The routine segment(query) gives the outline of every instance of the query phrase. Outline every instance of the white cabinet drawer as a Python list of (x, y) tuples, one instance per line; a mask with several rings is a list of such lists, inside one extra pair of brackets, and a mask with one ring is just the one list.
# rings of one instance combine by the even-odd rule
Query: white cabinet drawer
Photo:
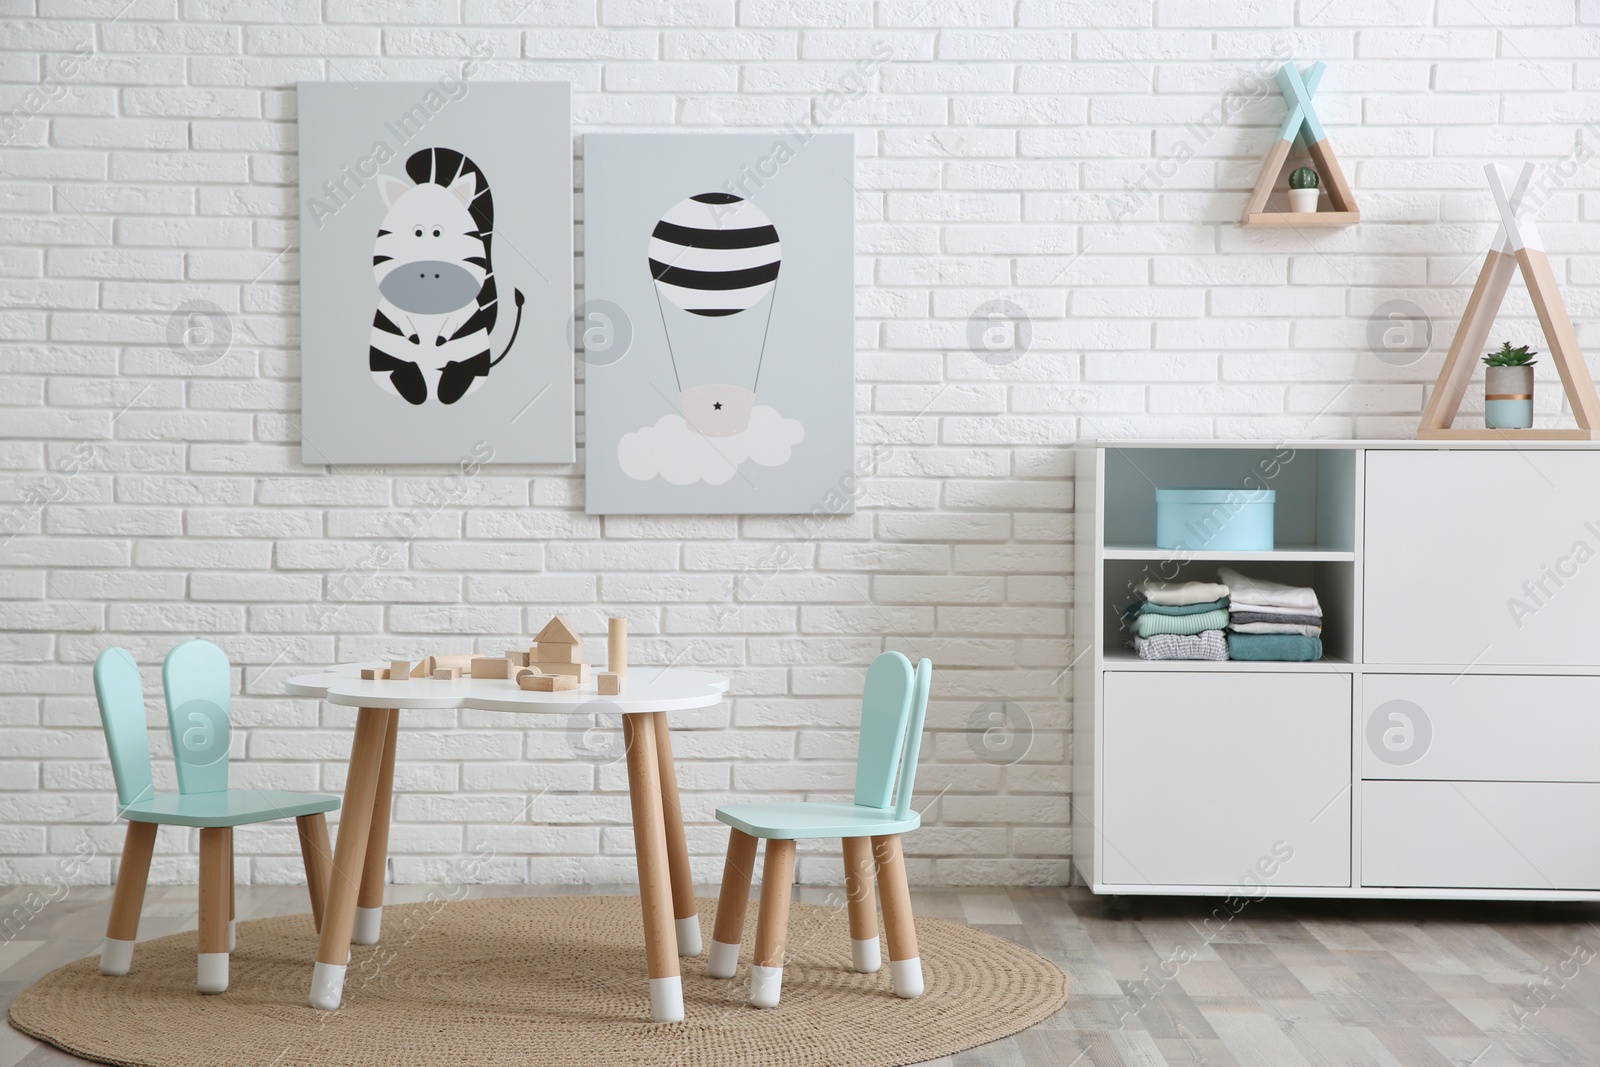
[(1249, 878), (1271, 886), (1349, 886), (1350, 880), (1351, 689), (1349, 675), (1306, 673), (1113, 672), (1104, 674), (1103, 808), (1099, 837), (1102, 881), (1113, 884), (1234, 886)]
[(1594, 665), (1600, 662), (1600, 629), (1595, 620), (1600, 598), (1600, 451), (1558, 450), (1373, 450), (1366, 453), (1364, 660), (1372, 663)]
[(1600, 782), (1600, 677), (1546, 676), (1368, 674), (1364, 680), (1359, 753), (1362, 778), (1552, 782)]
[(1382, 781), (1362, 784), (1362, 885), (1371, 887), (1468, 888), (1551, 890), (1600, 890), (1600, 836), (1592, 831), (1600, 822), (1600, 785), (1569, 783)]

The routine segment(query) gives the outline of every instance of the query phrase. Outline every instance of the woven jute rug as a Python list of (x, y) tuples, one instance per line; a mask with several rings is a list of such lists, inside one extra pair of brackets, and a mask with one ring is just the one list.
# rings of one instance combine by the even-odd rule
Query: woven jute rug
[[(130, 1067), (381, 1067), (583, 1065), (794, 1065), (888, 1067), (934, 1059), (1015, 1033), (1054, 1014), (1067, 1000), (1066, 976), (1056, 965), (1023, 947), (955, 922), (926, 917), (915, 920), (927, 991), (909, 1002), (892, 995), (888, 964), (876, 975), (853, 974), (845, 909), (797, 903), (791, 911), (782, 1001), (774, 1010), (746, 1006), (756, 907), (752, 901), (739, 974), (731, 981), (709, 979), (703, 958), (682, 960), (686, 1022), (650, 1023), (640, 907), (634, 897), (569, 896), (440, 901), (385, 907), (382, 944), (354, 947), (341, 1010), (325, 1014), (307, 1005), (316, 938), (309, 914), (241, 922), (227, 993), (209, 997), (195, 992), (195, 934), (187, 933), (139, 943), (129, 976), (102, 977), (94, 957), (55, 970), (16, 998), (9, 1019), (21, 1031), (85, 1058)], [(703, 900), (700, 923), (709, 942), (715, 901)]]

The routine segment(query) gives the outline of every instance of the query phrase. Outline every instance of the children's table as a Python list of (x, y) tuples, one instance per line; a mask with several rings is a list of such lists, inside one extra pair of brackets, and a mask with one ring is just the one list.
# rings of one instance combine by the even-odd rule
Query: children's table
[(725, 676), (691, 670), (633, 667), (619, 696), (599, 696), (593, 680), (572, 690), (546, 693), (521, 690), (513, 680), (489, 678), (362, 680), (361, 668), (388, 667), (387, 663), (345, 664), (287, 681), (287, 692), (359, 709), (310, 996), (312, 1006), (331, 1011), (340, 1005), (351, 943), (374, 944), (379, 940), (399, 716), (402, 709), (471, 709), (529, 715), (562, 715), (580, 711), (621, 716), (639, 877), (652, 1016), (659, 1023), (684, 1018), (679, 955), (699, 955), (701, 942), (667, 719), (668, 713), (716, 705), (729, 686)]

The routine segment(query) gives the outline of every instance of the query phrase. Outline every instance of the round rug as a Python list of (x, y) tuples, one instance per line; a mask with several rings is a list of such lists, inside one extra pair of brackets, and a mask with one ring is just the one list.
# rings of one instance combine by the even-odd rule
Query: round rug
[[(570, 896), (438, 901), (385, 907), (382, 944), (354, 947), (341, 1010), (325, 1014), (307, 1005), (316, 938), (309, 914), (240, 922), (227, 993), (210, 997), (195, 992), (196, 935), (187, 933), (139, 943), (129, 976), (102, 977), (96, 957), (75, 962), (44, 977), (17, 997), (8, 1013), (13, 1027), (77, 1055), (126, 1067), (388, 1067), (665, 1064), (890, 1067), (938, 1058), (1015, 1033), (1052, 1015), (1067, 1001), (1066, 977), (1057, 966), (1027, 949), (959, 923), (933, 918), (915, 919), (927, 990), (914, 1001), (893, 996), (887, 962), (877, 975), (852, 973), (846, 912), (842, 907), (796, 904), (791, 909), (782, 1001), (774, 1010), (746, 1006), (756, 907), (750, 907), (739, 974), (727, 982), (708, 978), (704, 957), (682, 960), (686, 1022), (650, 1023), (640, 907), (635, 897)], [(702, 900), (700, 925), (709, 944), (715, 900)]]

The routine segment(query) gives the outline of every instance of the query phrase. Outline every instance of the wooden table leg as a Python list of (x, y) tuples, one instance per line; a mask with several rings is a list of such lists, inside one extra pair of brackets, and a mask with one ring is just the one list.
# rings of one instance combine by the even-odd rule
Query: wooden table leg
[(667, 714), (663, 712), (653, 713), (658, 766), (661, 785), (666, 842), (679, 955), (698, 956), (702, 950), (702, 941), (682, 814)]
[(327, 1011), (336, 1010), (341, 1002), (355, 910), (362, 875), (389, 721), (399, 713), (387, 709), (361, 708), (358, 714), (338, 833), (313, 976), (310, 1004)]
[(875, 973), (881, 969), (881, 952), (877, 919), (876, 893), (874, 887), (875, 862), (870, 839), (863, 837), (842, 839), (853, 968), (859, 973)]
[(198, 988), (201, 993), (221, 993), (227, 989), (229, 976), (228, 935), (228, 889), (229, 873), (226, 867), (230, 827), (203, 827), (200, 831), (200, 858)]
[(113, 901), (100, 961), (102, 975), (125, 976), (130, 970), (158, 826), (154, 823), (130, 821), (127, 825), (125, 843), (116, 881)]
[(653, 1022), (681, 1021), (684, 1017), (680, 969), (672, 903), (661, 785), (653, 713), (637, 713), (623, 715), (624, 737), (645, 938)]
[(373, 811), (355, 914), (352, 939), (354, 943), (366, 945), (376, 944), (380, 937), (392, 802), (395, 757), (397, 742), (398, 714), (391, 714), (384, 742), (381, 767), (374, 797)]

